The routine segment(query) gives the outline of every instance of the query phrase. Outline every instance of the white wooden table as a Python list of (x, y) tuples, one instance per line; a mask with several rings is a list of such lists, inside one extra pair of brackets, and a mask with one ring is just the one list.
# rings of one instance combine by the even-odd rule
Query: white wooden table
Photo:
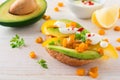
[[(51, 57), (40, 44), (36, 44), (35, 41), (36, 37), (40, 36), (44, 37), (45, 36), (40, 33), (40, 28), (41, 24), (45, 21), (41, 20), (36, 23), (28, 27), (20, 28), (12, 28), (8, 27), (0, 26), (0, 80), (94, 80), (94, 79), (88, 77), (84, 77), (76, 76), (75, 71), (78, 68), (74, 67), (68, 66), (59, 62)], [(66, 3), (64, 7), (60, 8), (60, 12), (54, 12), (54, 7), (57, 6), (57, 2), (61, 2), (59, 1), (65, 2), (65, 0), (47, 0), (48, 4), (46, 15), (50, 15), (53, 19), (60, 19), (64, 18), (73, 20), (79, 23), (90, 31), (93, 32), (97, 33), (100, 28), (99, 28), (92, 24), (90, 20), (82, 20), (75, 17), (70, 11), (67, 7), (66, 5)], [(99, 66), (99, 72), (100, 76), (96, 79), (95, 80), (120, 80), (120, 57), (118, 60), (100, 61), (83, 66), (80, 67), (88, 69), (91, 67), (95, 66)], [(19, 49), (20, 48), (12, 49), (10, 46), (10, 39), (17, 34), (24, 38), (27, 46)], [(112, 45), (116, 46), (120, 45), (120, 43), (117, 43), (116, 40), (119, 36), (120, 38), (120, 32), (115, 32), (112, 28), (111, 30), (107, 30), (106, 33), (105, 37), (108, 37)], [(43, 69), (36, 61), (42, 58), (45, 59), (47, 62), (49, 69)], [(116, 4), (120, 5), (120, 0), (107, 0), (106, 4), (104, 5), (107, 6), (116, 5)], [(35, 51), (38, 57), (37, 59), (31, 59), (29, 56), (29, 52), (31, 51)], [(120, 26), (120, 20), (117, 20), (119, 21), (115, 24)], [(4, 0), (0, 0), (2, 3), (3, 1)]]

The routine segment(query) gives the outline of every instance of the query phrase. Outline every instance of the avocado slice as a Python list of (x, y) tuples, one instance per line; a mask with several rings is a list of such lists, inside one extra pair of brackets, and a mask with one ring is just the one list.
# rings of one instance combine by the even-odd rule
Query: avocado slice
[(101, 57), (103, 55), (100, 55), (97, 51), (93, 50), (87, 50), (83, 52), (80, 53), (73, 49), (66, 48), (64, 47), (51, 45), (50, 45), (45, 46), (49, 49), (56, 51), (60, 53), (68, 56), (71, 57), (83, 60), (91, 60), (96, 59)]
[(0, 24), (5, 26), (14, 27), (19, 27), (29, 25), (34, 23), (40, 19), (44, 14), (46, 10), (47, 6), (47, 4), (45, 0), (36, 0), (37, 4), (38, 4), (38, 8), (33, 12), (29, 14), (25, 15), (14, 15), (9, 13), (9, 9), (12, 4), (15, 0), (8, 0), (6, 1), (2, 4), (0, 6)]
[[(45, 22), (41, 27), (42, 33), (46, 35), (51, 35), (57, 37), (66, 37), (72, 34), (65, 34), (61, 33), (57, 27), (50, 27), (53, 26), (56, 21), (60, 21), (66, 23), (67, 24), (74, 21), (71, 20), (63, 19), (59, 20), (50, 20)], [(77, 26), (78, 28), (83, 27), (81, 25), (77, 23)]]
[(50, 35), (57, 37), (66, 37), (70, 35), (71, 34), (62, 34), (59, 30), (58, 28), (49, 28), (51, 27), (47, 28), (47, 34)]

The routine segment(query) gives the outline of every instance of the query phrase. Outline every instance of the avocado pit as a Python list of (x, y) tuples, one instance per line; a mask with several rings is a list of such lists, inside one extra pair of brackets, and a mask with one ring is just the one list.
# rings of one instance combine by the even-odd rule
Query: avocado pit
[(17, 0), (10, 6), (9, 13), (16, 15), (24, 15), (29, 14), (35, 11), (36, 10), (38, 5), (37, 6), (36, 0)]

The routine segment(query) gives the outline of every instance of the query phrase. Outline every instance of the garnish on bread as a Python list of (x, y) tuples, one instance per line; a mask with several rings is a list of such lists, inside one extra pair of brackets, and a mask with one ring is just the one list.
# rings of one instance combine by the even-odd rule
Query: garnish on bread
[(63, 63), (73, 66), (80, 66), (86, 64), (87, 64), (103, 57), (116, 58), (114, 59), (118, 58), (118, 55), (114, 47), (108, 42), (103, 39), (102, 38), (101, 36), (95, 33), (91, 33), (87, 30), (84, 28), (79, 24), (73, 21), (67, 20), (49, 20), (42, 25), (41, 29), (44, 35), (49, 36), (43, 44), (42, 44), (46, 49), (51, 56)]

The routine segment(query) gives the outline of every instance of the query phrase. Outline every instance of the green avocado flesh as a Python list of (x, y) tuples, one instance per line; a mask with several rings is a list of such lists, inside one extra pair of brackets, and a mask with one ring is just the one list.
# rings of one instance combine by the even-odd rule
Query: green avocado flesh
[(71, 35), (69, 34), (62, 34), (61, 31), (60, 33), (58, 28), (49, 28), (51, 27), (47, 28), (48, 34), (49, 36), (49, 34), (56, 37), (65, 37)]
[(96, 59), (101, 57), (103, 55), (101, 55), (96, 51), (92, 50), (88, 50), (80, 53), (75, 50), (63, 47), (60, 46), (48, 45), (47, 46), (48, 49), (53, 50), (62, 54), (66, 55), (70, 57), (76, 58), (82, 60), (91, 60)]
[[(60, 30), (57, 28), (52, 27), (48, 27), (46, 31), (47, 31), (47, 35), (51, 35), (57, 37), (66, 37), (70, 35), (71, 34), (64, 34), (58, 31)], [(68, 23), (73, 22), (73, 21), (65, 19), (60, 19), (62, 20), (57, 20), (63, 22), (67, 24)], [(77, 27), (80, 28), (78, 27), (83, 27), (81, 25), (77, 23)]]
[(11, 5), (12, 5), (15, 0), (8, 0), (6, 1), (2, 4), (0, 6), (0, 24), (5, 26), (16, 27), (24, 26), (32, 24), (39, 20), (44, 14), (46, 10), (47, 6), (47, 4), (45, 0), (36, 0), (37, 4), (38, 4), (38, 8), (33, 12), (29, 14), (25, 15), (14, 15), (9, 13), (9, 9)]

